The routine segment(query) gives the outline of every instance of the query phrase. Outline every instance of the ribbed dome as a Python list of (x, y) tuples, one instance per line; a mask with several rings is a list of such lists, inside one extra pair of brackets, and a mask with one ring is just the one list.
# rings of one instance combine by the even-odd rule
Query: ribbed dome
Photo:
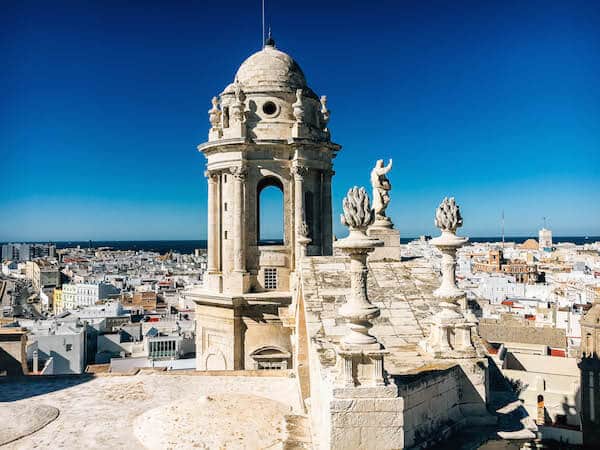
[(236, 74), (236, 78), (241, 84), (244, 90), (256, 88), (263, 89), (272, 88), (288, 90), (293, 90), (307, 87), (305, 78), (301, 69), (294, 59), (284, 52), (277, 50), (274, 46), (266, 45), (262, 50), (252, 55), (245, 60), (239, 68)]

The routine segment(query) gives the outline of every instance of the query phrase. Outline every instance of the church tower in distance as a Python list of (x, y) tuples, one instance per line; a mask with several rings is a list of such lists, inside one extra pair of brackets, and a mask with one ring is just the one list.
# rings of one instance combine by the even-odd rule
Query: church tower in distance
[[(268, 367), (292, 367), (292, 352), (289, 329), (285, 329), (279, 316), (291, 302), (291, 285), (302, 250), (299, 238), (310, 239), (306, 255), (332, 255), (332, 214), (331, 197), (332, 161), (341, 146), (331, 142), (328, 126), (329, 114), (326, 97), (318, 97), (308, 86), (300, 66), (287, 54), (275, 48), (275, 42), (269, 37), (262, 50), (250, 56), (239, 68), (232, 83), (217, 97), (213, 98), (209, 114), (210, 128), (207, 142), (197, 146), (207, 159), (208, 201), (208, 258), (204, 290), (193, 295), (197, 308), (197, 366), (199, 370), (222, 369), (250, 369)], [(280, 213), (283, 219), (283, 235), (281, 241), (267, 242), (261, 239), (261, 193), (270, 186), (279, 189), (282, 195), (281, 211), (269, 211), (269, 216)]]

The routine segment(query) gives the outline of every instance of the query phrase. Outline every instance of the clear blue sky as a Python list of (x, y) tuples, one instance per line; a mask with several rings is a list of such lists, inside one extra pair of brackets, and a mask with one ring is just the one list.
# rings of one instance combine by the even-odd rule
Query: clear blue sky
[[(278, 47), (297, 58), (313, 90), (330, 98), (332, 137), (344, 147), (335, 162), (334, 192), (335, 232), (344, 234), (338, 219), (342, 197), (351, 185), (368, 185), (369, 170), (377, 158), (394, 158), (392, 202), (388, 211), (404, 237), (434, 233), (433, 212), (444, 195), (454, 195), (463, 209), (465, 236), (499, 235), (501, 210), (505, 210), (507, 235), (535, 235), (544, 215), (556, 235), (600, 235), (600, 1), (395, 1), (357, 2), (314, 0), (303, 1), (267, 1), (268, 15)], [(260, 48), (260, 1), (125, 1), (80, 2), (4, 0), (0, 23), (0, 153), (0, 240), (203, 239), (206, 232), (206, 182), (203, 176), (204, 157), (194, 148), (207, 137), (209, 100), (231, 82), (236, 69), (246, 57)]]

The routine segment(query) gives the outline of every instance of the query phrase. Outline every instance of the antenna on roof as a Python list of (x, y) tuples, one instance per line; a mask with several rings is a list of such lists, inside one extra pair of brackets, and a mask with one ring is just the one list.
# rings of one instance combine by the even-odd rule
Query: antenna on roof
[(261, 48), (264, 48), (265, 44), (265, 0), (262, 0), (262, 27), (261, 44)]
[(545, 215), (543, 218), (544, 227), (543, 225), (544, 229), (546, 229), (546, 222), (547, 218)]
[(505, 237), (505, 225), (504, 210), (502, 210), (502, 249), (504, 249)]

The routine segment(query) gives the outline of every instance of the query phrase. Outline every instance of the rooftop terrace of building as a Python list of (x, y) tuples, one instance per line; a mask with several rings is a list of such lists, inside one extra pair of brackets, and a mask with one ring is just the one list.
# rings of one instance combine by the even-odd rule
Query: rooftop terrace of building
[[(158, 370), (144, 369), (133, 375), (87, 374), (76, 376), (32, 376), (0, 380), (0, 415), (16, 417), (17, 411), (27, 411), (29, 420), (16, 430), (5, 421), (0, 422), (0, 445), (6, 442), (6, 449), (52, 448), (87, 449), (112, 448), (116, 449), (171, 448), (236, 448), (255, 445), (266, 447), (283, 443), (289, 437), (286, 428), (288, 422), (302, 414), (296, 381), (289, 371), (200, 372), (192, 371), (169, 372)], [(54, 409), (60, 412), (44, 426), (45, 417)], [(41, 422), (43, 428), (34, 431)]]

